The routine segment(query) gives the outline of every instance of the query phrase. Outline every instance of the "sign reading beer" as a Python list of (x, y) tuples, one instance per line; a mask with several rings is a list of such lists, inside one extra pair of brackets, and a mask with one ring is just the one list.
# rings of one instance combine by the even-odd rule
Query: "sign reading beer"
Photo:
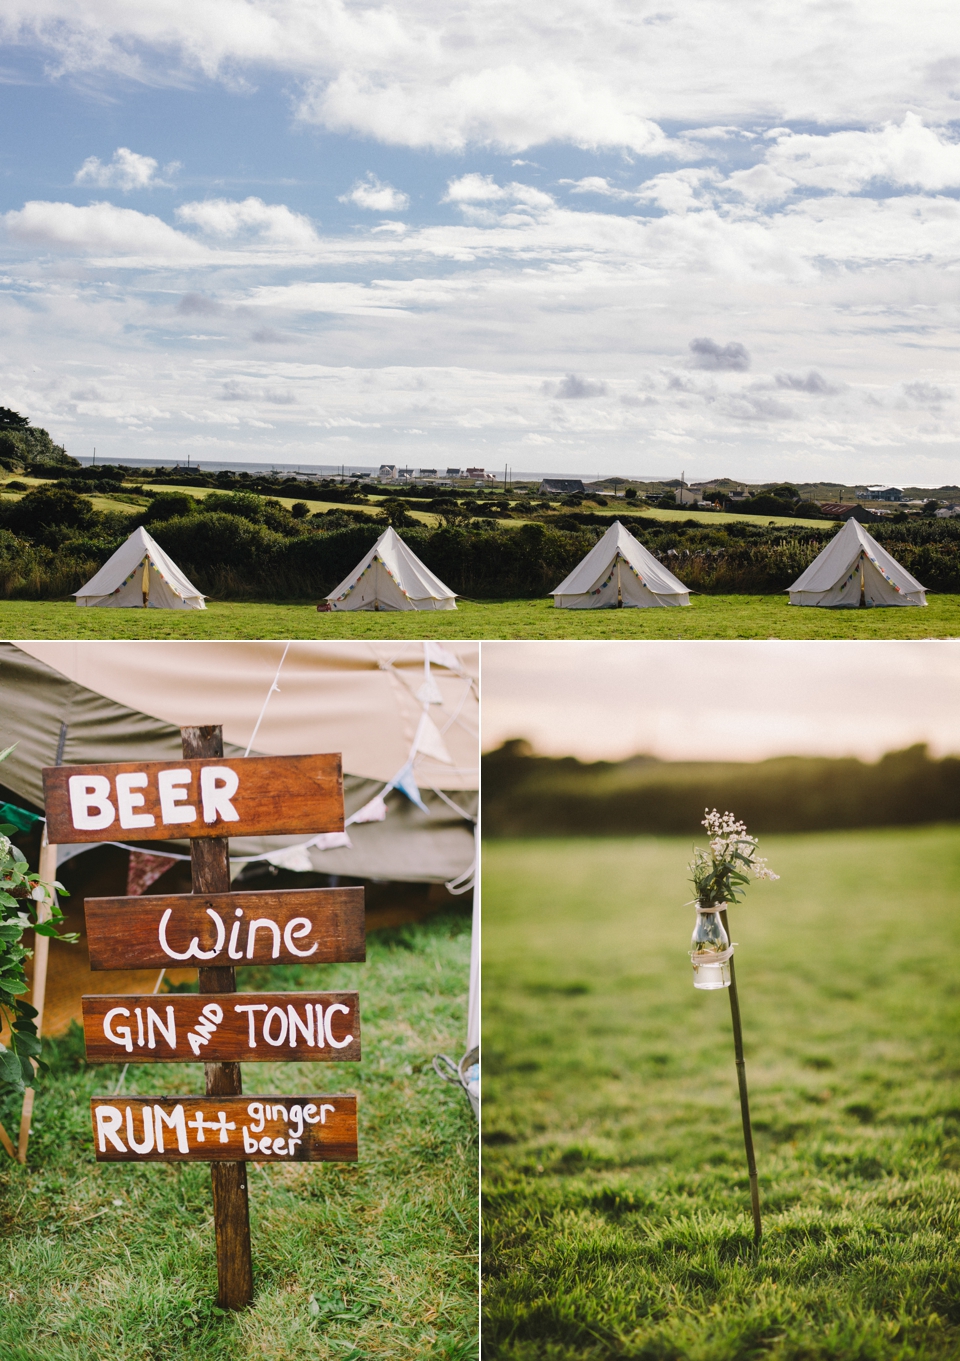
[(130, 837), (142, 840), (288, 834), (314, 834), (344, 830), (341, 758), (335, 754), (308, 756), (202, 759), (44, 768), (43, 775), (48, 837), (51, 844), (81, 843)]
[(235, 964), (362, 962), (365, 958), (364, 891), (360, 887), (86, 899), (85, 912), (91, 970), (133, 969), (194, 964), (209, 967)]
[(191, 1159), (210, 1162), (246, 1160), (286, 1162), (295, 1161), (357, 1160), (357, 1123), (356, 1096), (350, 1095), (313, 1096), (93, 1098), (91, 1106), (97, 1161), (170, 1161)]
[(85, 996), (82, 1000), (86, 1054), (89, 1062), (188, 1062), (214, 1057), (219, 1061), (313, 1061), (360, 1060), (361, 1052), (357, 992), (317, 993), (290, 993), (177, 994), (170, 996)]

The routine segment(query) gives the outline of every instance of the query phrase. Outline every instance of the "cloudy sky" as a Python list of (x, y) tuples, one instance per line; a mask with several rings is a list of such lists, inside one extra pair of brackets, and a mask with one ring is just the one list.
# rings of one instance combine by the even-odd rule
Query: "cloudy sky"
[(883, 0), (577, 0), (356, 3), (352, 0), (5, 0), (0, 18), (0, 194), (0, 402), (23, 410), (78, 454), (327, 463), (510, 466), (523, 470), (883, 480), (931, 485), (958, 481), (957, 327), (960, 237), (960, 29), (948, 0), (902, 6)]
[(855, 756), (874, 761), (885, 752), (925, 741), (936, 755), (960, 754), (960, 714), (956, 702), (960, 673), (960, 641), (765, 642), (484, 642), (482, 661), (484, 750), (492, 749), (508, 738), (525, 737), (543, 754), (617, 760), (643, 752), (671, 760), (754, 760), (783, 755)]

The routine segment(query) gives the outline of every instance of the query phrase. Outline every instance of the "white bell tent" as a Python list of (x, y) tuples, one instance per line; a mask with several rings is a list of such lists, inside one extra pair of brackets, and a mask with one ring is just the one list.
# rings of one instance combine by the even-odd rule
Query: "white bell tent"
[(689, 606), (689, 590), (680, 581), (631, 535), (621, 522), (616, 521), (560, 585), (551, 594), (557, 608), (631, 608)]
[(75, 592), (77, 607), (152, 608), (156, 609), (205, 610), (205, 598), (145, 530), (141, 527), (134, 531), (120, 548), (114, 553), (89, 582)]
[(456, 610), (456, 596), (416, 556), (392, 528), (388, 527), (357, 567), (326, 597), (334, 610), (368, 610), (397, 611), (420, 610)]
[(854, 518), (850, 518), (788, 590), (790, 605), (846, 608), (926, 605), (925, 588), (890, 555)]

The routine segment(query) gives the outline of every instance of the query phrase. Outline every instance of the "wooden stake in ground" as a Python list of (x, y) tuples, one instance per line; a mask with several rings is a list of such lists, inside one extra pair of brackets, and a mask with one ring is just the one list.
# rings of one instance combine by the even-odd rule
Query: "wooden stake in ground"
[[(742, 1119), (744, 1140), (748, 1169), (755, 1243), (759, 1243), (762, 1233), (757, 1166), (755, 1157), (750, 1116), (740, 1013), (733, 954), (728, 961), (730, 976), (729, 992), (735, 1051), (735, 1055)], [(720, 911), (721, 924), (729, 939), (729, 930), (726, 908)]]
[[(246, 1162), (212, 1162), (211, 1170), (218, 1276), (218, 1298), (221, 1308), (241, 1309), (253, 1299), (253, 1283)], [(228, 838), (191, 838), (192, 889), (194, 893), (224, 893), (230, 891), (229, 850)], [(182, 751), (185, 758), (223, 758), (222, 728), (218, 726), (181, 727)], [(243, 1092), (239, 1063), (205, 1063), (206, 1092), (208, 1096), (239, 1096)], [(237, 991), (234, 967), (202, 967), (198, 969), (200, 993), (231, 993)]]

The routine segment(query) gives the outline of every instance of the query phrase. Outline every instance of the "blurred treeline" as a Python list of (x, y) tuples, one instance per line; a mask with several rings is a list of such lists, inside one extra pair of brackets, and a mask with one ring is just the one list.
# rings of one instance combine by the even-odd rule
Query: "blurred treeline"
[[(0, 500), (0, 597), (55, 598), (70, 594), (90, 578), (138, 524), (143, 524), (201, 591), (217, 599), (316, 599), (330, 592), (354, 567), (390, 522), (425, 564), (459, 595), (480, 599), (541, 597), (557, 586), (594, 545), (613, 517), (582, 514), (556, 516), (552, 523), (503, 521), (474, 515), (466, 503), (437, 511), (441, 523), (432, 528), (413, 518), (401, 499), (386, 501), (374, 517), (346, 505), (312, 514), (305, 502), (288, 509), (278, 500), (247, 491), (211, 495), (201, 502), (186, 493), (162, 492), (135, 514), (120, 509), (99, 512), (75, 487), (83, 485), (120, 503), (123, 493), (116, 482), (68, 479), (30, 491), (18, 501)], [(770, 593), (785, 590), (825, 546), (838, 527), (825, 521), (823, 528), (781, 528), (733, 520), (715, 525), (637, 518), (629, 520), (630, 531), (691, 589), (707, 593)], [(960, 591), (960, 520), (928, 520), (872, 525), (870, 530), (922, 584), (932, 590)]]
[(960, 757), (931, 758), (925, 744), (888, 754), (873, 764), (854, 758), (780, 757), (757, 762), (666, 762), (643, 756), (620, 762), (583, 763), (573, 757), (553, 758), (535, 755), (526, 742), (514, 739), (482, 758), (483, 831), (487, 837), (606, 836), (653, 834), (697, 836), (705, 808), (733, 811), (755, 833), (794, 832), (930, 823), (960, 819)]

